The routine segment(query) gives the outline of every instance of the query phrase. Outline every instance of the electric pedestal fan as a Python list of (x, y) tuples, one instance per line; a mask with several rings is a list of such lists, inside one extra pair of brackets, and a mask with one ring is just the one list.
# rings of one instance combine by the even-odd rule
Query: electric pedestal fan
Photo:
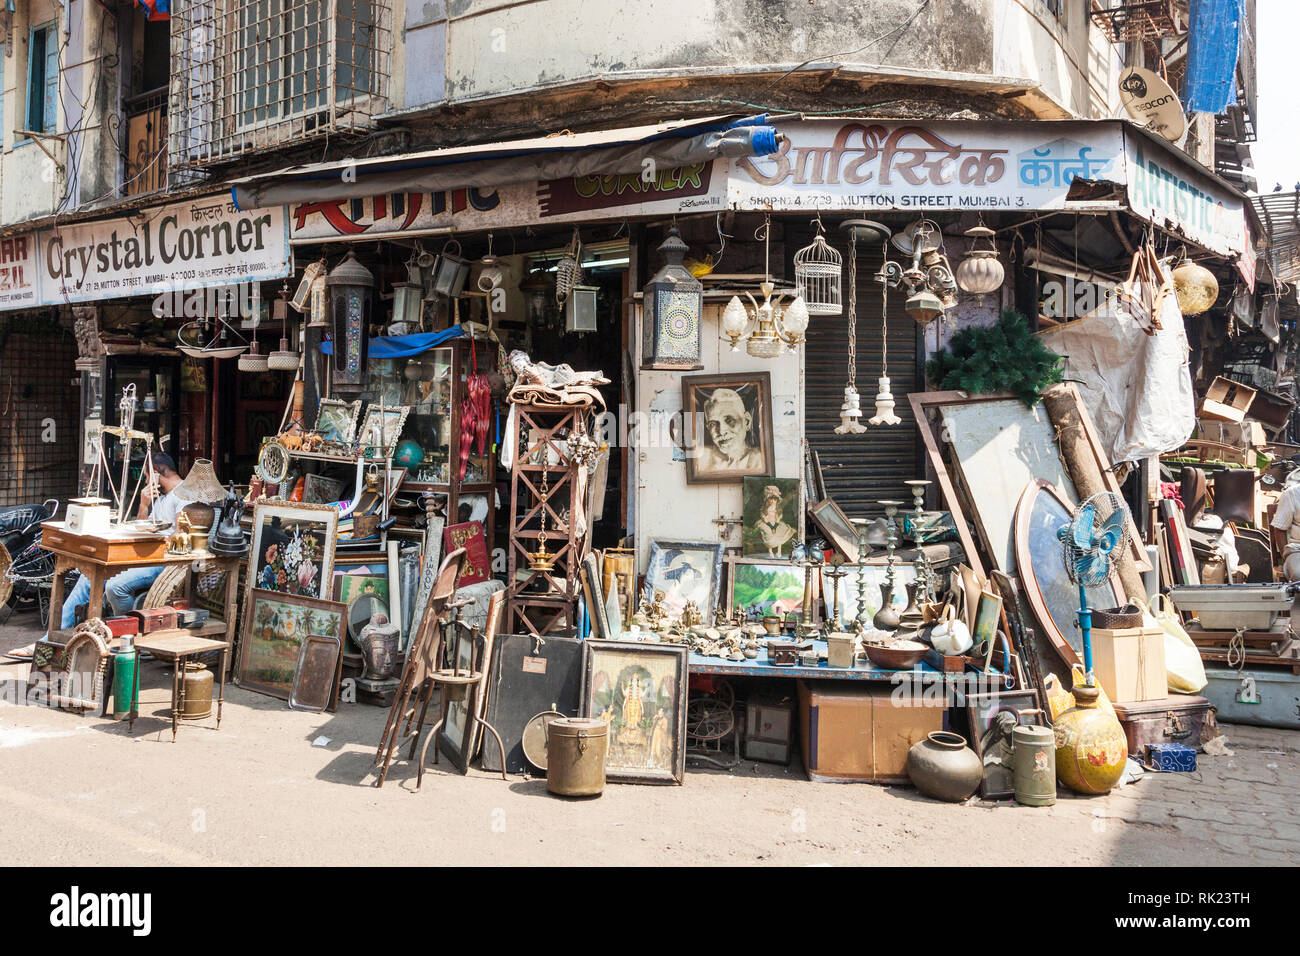
[(1081, 632), (1085, 671), (1088, 685), (1094, 685), (1091, 637), (1091, 613), (1087, 601), (1087, 588), (1103, 585), (1110, 577), (1116, 549), (1123, 546), (1130, 513), (1122, 497), (1114, 492), (1102, 492), (1090, 496), (1076, 508), (1069, 523), (1059, 530), (1058, 535), (1063, 547), (1065, 567), (1072, 583), (1078, 587), (1080, 607), (1078, 621)]

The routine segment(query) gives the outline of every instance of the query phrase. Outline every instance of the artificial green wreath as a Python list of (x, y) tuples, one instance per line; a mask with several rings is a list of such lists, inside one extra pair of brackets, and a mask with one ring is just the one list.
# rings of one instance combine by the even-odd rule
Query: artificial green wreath
[(1010, 391), (1028, 406), (1033, 406), (1047, 387), (1062, 381), (1061, 357), (1050, 350), (1032, 333), (1025, 318), (1014, 310), (1006, 309), (994, 325), (967, 327), (957, 332), (950, 341), (947, 348), (933, 357), (927, 365), (927, 378), (939, 388), (981, 394)]

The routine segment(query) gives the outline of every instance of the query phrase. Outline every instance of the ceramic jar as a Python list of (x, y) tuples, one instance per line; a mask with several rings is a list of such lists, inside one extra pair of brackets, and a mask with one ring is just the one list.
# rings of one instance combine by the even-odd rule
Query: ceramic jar
[(914, 744), (909, 750), (907, 768), (909, 777), (920, 792), (932, 798), (952, 802), (961, 802), (970, 797), (979, 786), (983, 776), (983, 768), (979, 757), (967, 746), (965, 738), (957, 734), (945, 731), (930, 732), (927, 739)]
[(1056, 717), (1054, 724), (1056, 769), (1060, 781), (1077, 792), (1085, 794), (1103, 794), (1112, 789), (1124, 773), (1128, 752), (1126, 736), (1116, 715), (1098, 707), (1100, 692), (1098, 686), (1075, 686), (1073, 693), (1075, 705)]

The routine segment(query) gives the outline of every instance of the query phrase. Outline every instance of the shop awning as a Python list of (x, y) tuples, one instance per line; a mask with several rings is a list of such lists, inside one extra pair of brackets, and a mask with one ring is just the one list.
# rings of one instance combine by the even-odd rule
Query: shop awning
[[(445, 342), (467, 334), (463, 326), (457, 325), (440, 332), (411, 334), (400, 336), (378, 336), (370, 339), (368, 355), (370, 359), (386, 359), (403, 358), (420, 354)], [(323, 341), (319, 348), (320, 353), (332, 356), (332, 341)]]
[(456, 188), (488, 188), (526, 181), (643, 173), (648, 159), (663, 170), (722, 158), (766, 156), (778, 150), (778, 136), (765, 115), (744, 118), (716, 117), (589, 133), (559, 133), (544, 137), (359, 160), (303, 165), (233, 181), (232, 196), (239, 209), (353, 198), (401, 192), (438, 192)]

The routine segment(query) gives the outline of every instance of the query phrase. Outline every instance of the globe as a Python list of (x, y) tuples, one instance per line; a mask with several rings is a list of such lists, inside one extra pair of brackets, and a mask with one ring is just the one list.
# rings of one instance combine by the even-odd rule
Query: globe
[(424, 459), (424, 452), (422, 448), (416, 441), (410, 439), (400, 442), (392, 459), (395, 464), (411, 469), (420, 465)]

